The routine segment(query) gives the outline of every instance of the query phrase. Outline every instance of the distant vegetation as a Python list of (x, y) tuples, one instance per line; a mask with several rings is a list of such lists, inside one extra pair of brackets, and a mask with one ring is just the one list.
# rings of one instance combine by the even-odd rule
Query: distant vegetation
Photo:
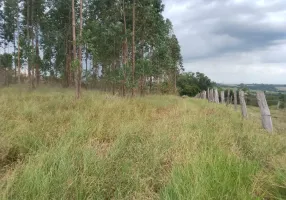
[(269, 106), (277, 106), (280, 108), (284, 108), (286, 103), (286, 92), (280, 91), (276, 88), (280, 87), (280, 88), (284, 85), (280, 85), (260, 84), (246, 84), (232, 85), (216, 84), (221, 88), (226, 89), (230, 88), (232, 95), (234, 89), (246, 91), (246, 97), (245, 95), (247, 105), (254, 106), (258, 106), (257, 100), (256, 97), (256, 91), (261, 90), (259, 91), (264, 91), (266, 95), (266, 99)]
[(259, 90), (273, 92), (278, 92), (280, 91), (279, 88), (282, 89), (280, 88), (286, 87), (286, 85), (280, 85), (264, 84), (246, 84), (247, 87), (251, 90)]
[(286, 85), (282, 85), (268, 84), (243, 84), (235, 85), (221, 84), (217, 84), (221, 87), (228, 87), (233, 88), (231, 87), (248, 88), (250, 90), (258, 90), (272, 92), (283, 92), (285, 91), (286, 93)]
[[(177, 81), (178, 91), (181, 96), (186, 95), (192, 97), (204, 90), (206, 91), (209, 88), (217, 87), (219, 92), (223, 90), (230, 89), (230, 96), (234, 96), (234, 89), (238, 90), (242, 90), (246, 93), (246, 97), (245, 95), (247, 105), (254, 106), (258, 106), (256, 96), (256, 90), (261, 90), (266, 92), (266, 99), (269, 106), (279, 106), (279, 108), (284, 108), (286, 103), (286, 93), (280, 92), (275, 88), (279, 86), (282, 87), (282, 85), (278, 85), (256, 84), (248, 84), (230, 85), (218, 84), (214, 82), (208, 77), (204, 74), (199, 72), (194, 73), (192, 72), (186, 72), (179, 75)], [(227, 94), (225, 93), (225, 99)]]
[(192, 72), (188, 72), (186, 73), (180, 74), (177, 81), (177, 85), (179, 89), (179, 94), (181, 95), (194, 96), (198, 93), (203, 90), (207, 90), (207, 89), (212, 87), (216, 84), (210, 80), (205, 74), (198, 72), (194, 73)]

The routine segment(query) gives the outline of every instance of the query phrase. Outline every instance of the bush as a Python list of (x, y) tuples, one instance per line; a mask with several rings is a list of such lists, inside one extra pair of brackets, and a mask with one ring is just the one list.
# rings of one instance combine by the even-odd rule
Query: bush
[(214, 83), (212, 83), (210, 79), (202, 73), (196, 72), (198, 73), (187, 72), (189, 73), (184, 73), (179, 76), (177, 81), (177, 85), (179, 88), (179, 93), (182, 97), (182, 95), (194, 96), (196, 95), (203, 90), (207, 90), (207, 89), (212, 87)]
[(194, 96), (200, 92), (200, 88), (198, 86), (194, 85), (185, 85), (184, 87), (180, 88), (179, 92), (180, 96), (186, 95), (189, 96)]

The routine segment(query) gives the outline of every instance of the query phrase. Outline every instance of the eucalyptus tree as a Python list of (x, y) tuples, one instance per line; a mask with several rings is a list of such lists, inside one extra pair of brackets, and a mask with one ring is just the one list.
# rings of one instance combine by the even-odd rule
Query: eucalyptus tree
[(161, 0), (144, 0), (139, 2), (137, 8), (138, 23), (136, 35), (137, 37), (136, 42), (138, 47), (137, 56), (138, 57), (137, 61), (138, 65), (137, 69), (136, 69), (140, 85), (141, 94), (144, 93), (145, 82), (148, 76), (149, 82), (149, 91), (152, 87), (153, 77), (158, 79), (163, 78), (166, 82), (166, 77), (169, 85), (173, 83), (175, 89), (176, 87), (176, 75), (180, 70), (182, 59), (180, 52), (180, 47), (176, 38), (173, 32), (172, 25), (169, 19), (165, 20), (162, 14), (164, 10), (164, 6)]
[[(143, 95), (144, 91), (146, 77), (152, 78), (153, 74), (159, 66), (154, 64), (156, 63), (150, 61), (155, 49), (158, 49), (161, 44), (165, 42), (169, 29), (166, 26), (162, 13), (164, 9), (164, 5), (163, 5), (161, 0), (143, 0), (138, 2), (137, 9), (137, 23), (136, 38), (137, 36), (136, 42), (138, 47), (137, 56), (138, 57), (137, 61), (138, 65), (137, 70), (137, 79), (139, 79), (140, 90)], [(151, 80), (150, 86), (152, 82)]]
[[(43, 50), (43, 70), (48, 72), (54, 77), (58, 78), (58, 75), (64, 79), (63, 85), (67, 87), (74, 84), (74, 74), (71, 67), (73, 58), (74, 56), (73, 52), (72, 19), (72, 1), (60, 0), (50, 0), (45, 2), (47, 3), (44, 5), (50, 9), (46, 9), (45, 14), (42, 21), (42, 26), (40, 27), (41, 33), (41, 43)], [(75, 9), (77, 8), (77, 4), (75, 4)]]
[(40, 77), (40, 73), (41, 59), (39, 54), (40, 52), (40, 41), (39, 43), (40, 37), (40, 29), (43, 24), (45, 7), (45, 0), (33, 0), (32, 9), (33, 10), (32, 27), (34, 29), (33, 33), (33, 37), (34, 41), (33, 42), (35, 46), (35, 53), (33, 58), (34, 66), (35, 64), (36, 81), (37, 85), (39, 85)]
[(77, 67), (77, 80), (78, 78), (77, 85), (78, 83), (77, 88), (76, 94), (77, 92), (77, 97), (79, 98), (81, 94), (81, 86), (82, 70), (82, 39), (83, 23), (83, 0), (80, 0), (80, 11), (79, 9), (80, 15), (80, 19), (79, 36), (80, 43), (79, 46), (79, 65)]
[(76, 98), (79, 98), (79, 94), (78, 81), (78, 69), (77, 71), (78, 66), (76, 65), (79, 65), (75, 62), (77, 62), (76, 43), (76, 26), (75, 11), (76, 13), (75, 8), (75, 0), (72, 0), (72, 39), (73, 43), (72, 41), (73, 47), (73, 66), (75, 66), (77, 72), (76, 73), (75, 79), (76, 89)]
[(12, 43), (14, 48), (13, 54), (15, 71), (15, 77), (16, 75), (16, 61), (15, 63), (16, 57), (15, 51), (16, 47), (16, 35), (15, 37), (17, 27), (18, 5), (18, 0), (5, 0), (4, 3), (4, 8), (3, 17), (4, 21), (3, 26), (3, 34), (5, 42), (5, 49), (7, 44), (8, 45)]
[(5, 0), (4, 3), (4, 22), (3, 26), (4, 38), (5, 39), (7, 43), (14, 42), (15, 45), (15, 34), (17, 26), (18, 5), (18, 0)]
[(44, 6), (44, 0), (23, 0), (24, 4), (22, 11), (23, 19), (23, 25), (24, 31), (23, 29), (25, 40), (25, 44), (23, 48), (24, 54), (26, 58), (28, 66), (28, 75), (30, 84), (33, 89), (35, 86), (35, 77), (37, 85), (39, 83), (40, 75), (40, 69), (41, 60), (39, 54), (39, 32), (42, 21), (43, 20), (45, 7)]
[(125, 65), (127, 62), (127, 52), (123, 57), (122, 55), (124, 51), (124, 47), (123, 40), (126, 41), (126, 37), (127, 37), (124, 33), (124, 20), (122, 16), (122, 10), (125, 8), (122, 8), (122, 2), (114, 0), (108, 0), (104, 2), (97, 1), (93, 1), (89, 4), (88, 15), (85, 27), (84, 28), (84, 39), (93, 57), (94, 66), (100, 66), (102, 70), (101, 71), (101, 78), (105, 83), (109, 82), (111, 83), (113, 92), (114, 92), (116, 84), (123, 80), (126, 75), (123, 64)]
[[(63, 86), (72, 86), (75, 82), (77, 98), (79, 97), (82, 78), (82, 53), (85, 52), (86, 66), (86, 78), (87, 72), (88, 58), (93, 63), (94, 77), (98, 83), (111, 90), (115, 93), (116, 89), (121, 89), (124, 96), (128, 89), (131, 94), (135, 94), (135, 88), (139, 89), (141, 94), (144, 94), (148, 82), (150, 92), (155, 80), (163, 80), (176, 92), (176, 78), (182, 67), (182, 60), (179, 43), (173, 32), (171, 22), (163, 17), (164, 5), (161, 0), (93, 0), (86, 1), (79, 0), (23, 0), (21, 11), (20, 24), (23, 40), (18, 36), (18, 55), (27, 62), (30, 81), (33, 86), (34, 72), (38, 84), (40, 71), (47, 76), (62, 80)], [(8, 20), (15, 20), (10, 29), (17, 31), (17, 18), (6, 15)], [(6, 1), (16, 6), (17, 0)], [(12, 38), (11, 34), (6, 34), (6, 38)], [(39, 56), (42, 51), (42, 60)]]
[(179, 43), (175, 35), (176, 34), (172, 34), (172, 35), (169, 39), (169, 45), (170, 55), (171, 64), (169, 69), (170, 71), (170, 76), (172, 76), (172, 78), (171, 78), (174, 85), (174, 92), (178, 91), (177, 90), (177, 84), (176, 86), (177, 81), (177, 77), (181, 69), (182, 70), (183, 70), (182, 57), (181, 55)]
[(135, 37), (136, 15), (136, 0), (133, 0), (133, 9), (132, 14), (133, 12), (132, 19), (132, 96), (134, 96), (135, 79), (135, 55), (136, 57), (135, 53), (136, 49), (135, 44)]
[[(102, 70), (102, 79), (107, 80), (114, 86), (114, 82), (122, 84), (122, 94), (125, 95), (125, 86), (129, 85), (131, 89), (139, 85), (142, 94), (146, 84), (147, 77), (149, 77), (151, 86), (153, 76), (158, 75), (163, 73), (164, 69), (158, 69), (162, 64), (158, 62), (153, 62), (154, 52), (161, 48), (163, 42), (165, 45), (165, 49), (168, 50), (167, 41), (169, 40), (170, 30), (169, 25), (162, 15), (164, 7), (160, 0), (144, 0), (136, 2), (132, 0), (109, 0), (105, 1), (90, 1), (88, 5), (87, 23), (84, 29), (84, 37), (88, 47), (92, 53), (95, 66), (101, 66)], [(119, 61), (115, 66), (113, 60)], [(160, 60), (167, 59), (165, 57)], [(135, 71), (135, 63), (137, 67)], [(136, 27), (132, 24), (135, 23)]]
[(4, 72), (4, 85), (8, 86), (10, 81), (9, 80), (10, 76), (9, 72), (11, 71), (12, 67), (12, 54), (6, 53), (0, 55), (0, 71), (3, 72)]
[(0, 45), (2, 45), (3, 41), (3, 36), (4, 34), (3, 29), (4, 19), (3, 8), (2, 10), (3, 6), (3, 1), (0, 1)]
[(3, 7), (3, 3), (5, 2), (1, 1), (0, 2), (0, 44), (2, 49), (2, 45), (4, 44), (4, 18)]

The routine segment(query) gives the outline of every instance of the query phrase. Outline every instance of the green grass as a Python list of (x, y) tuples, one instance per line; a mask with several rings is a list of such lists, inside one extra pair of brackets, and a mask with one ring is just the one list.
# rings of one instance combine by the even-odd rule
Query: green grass
[[(286, 134), (286, 109), (280, 110), (282, 109), (277, 109), (277, 107), (275, 106), (271, 106), (270, 108), (273, 124), (274, 129), (276, 133), (281, 134)], [(260, 111), (258, 107), (250, 106), (248, 106), (248, 112), (249, 112), (252, 119), (256, 119), (260, 124)]]
[(247, 121), (242, 119), (239, 112), (223, 105), (210, 104), (205, 101), (194, 99), (184, 99), (173, 96), (149, 96), (142, 98), (126, 99), (96, 92), (84, 92), (83, 98), (78, 101), (74, 100), (74, 91), (46, 88), (31, 92), (23, 89), (5, 88), (0, 91), (0, 199), (101, 199), (286, 199), (286, 134), (283, 130), (284, 111), (275, 111), (274, 124), (278, 126), (274, 135), (269, 135), (261, 127), (257, 110), (250, 111), (250, 117)]
[(219, 199), (254, 199), (254, 198), (250, 191), (252, 182), (252, 175), (257, 173), (259, 166), (257, 162), (231, 156), (230, 156), (223, 152), (215, 149), (204, 151), (204, 154), (198, 154), (198, 156), (194, 158), (193, 162), (184, 167), (178, 167), (174, 170), (171, 182), (162, 193), (163, 199), (212, 199), (210, 198)]

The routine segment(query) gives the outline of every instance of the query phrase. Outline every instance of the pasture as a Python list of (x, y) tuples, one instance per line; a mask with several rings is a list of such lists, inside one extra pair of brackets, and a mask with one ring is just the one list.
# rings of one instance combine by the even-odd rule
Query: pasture
[(214, 104), (198, 99), (156, 95), (130, 99), (92, 91), (85, 91), (81, 99), (75, 100), (73, 91), (67, 89), (43, 88), (33, 92), (17, 88), (5, 88), (0, 90), (0, 193), (1, 199), (118, 199), (232, 199), (286, 199), (286, 118), (285, 111), (273, 110), (274, 135), (268, 134), (261, 126), (257, 107), (249, 108), (249, 120), (242, 119), (240, 112), (229, 106)]

